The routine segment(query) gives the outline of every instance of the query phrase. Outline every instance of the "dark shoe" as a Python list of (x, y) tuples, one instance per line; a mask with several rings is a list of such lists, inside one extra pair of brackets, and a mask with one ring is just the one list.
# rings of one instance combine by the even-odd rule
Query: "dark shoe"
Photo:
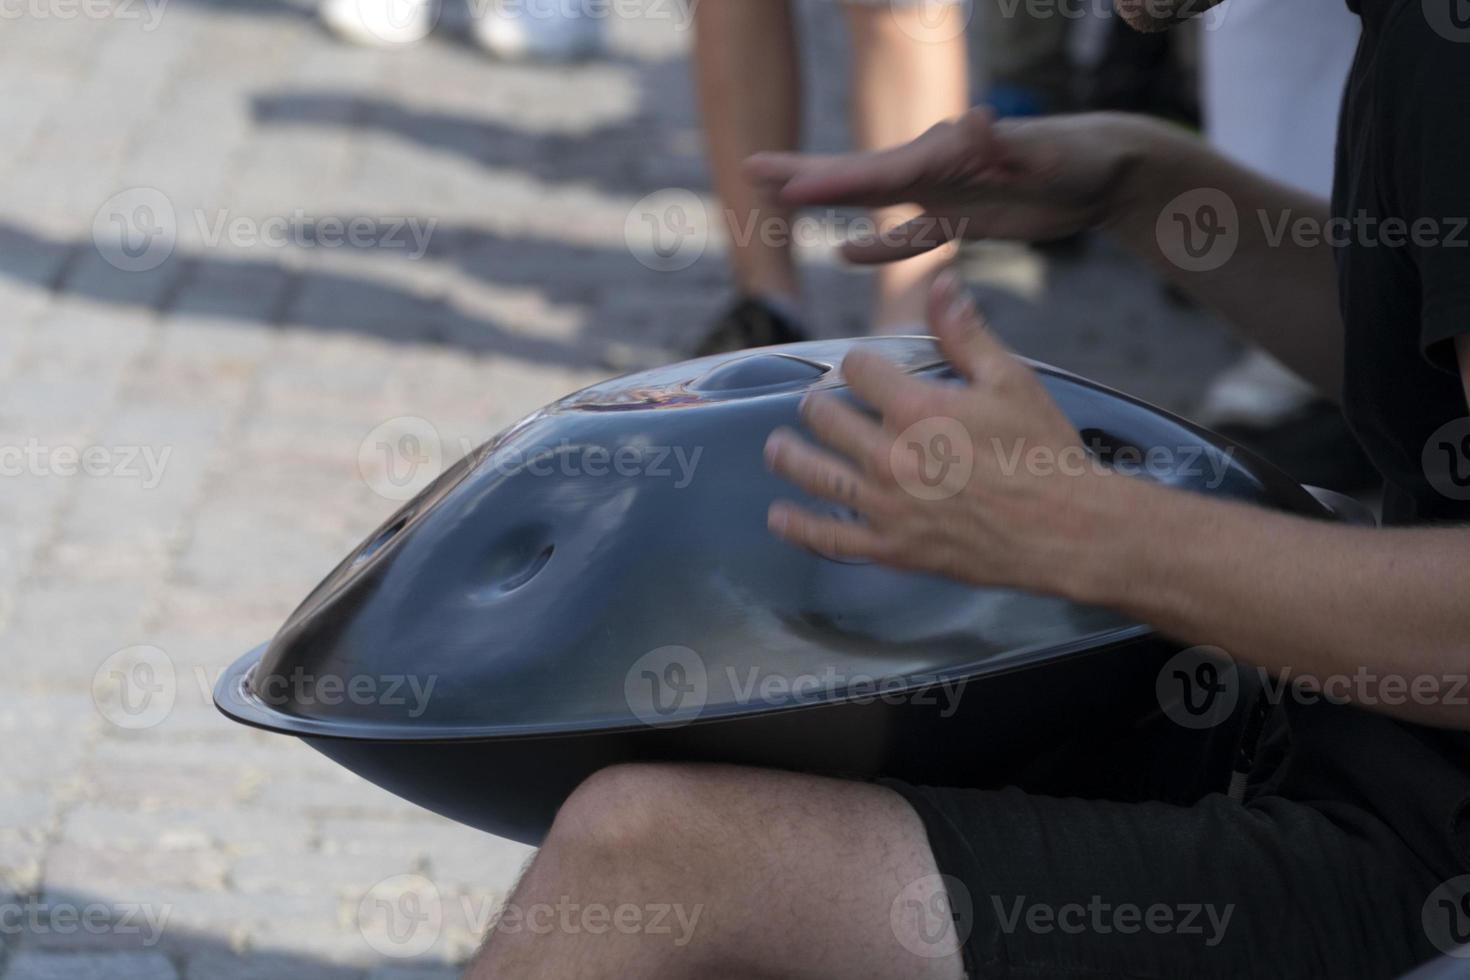
[(739, 300), (723, 315), (712, 331), (694, 350), (693, 356), (704, 356), (737, 351), (752, 348), (805, 341), (811, 339), (786, 317), (761, 300), (747, 297)]
[(1370, 492), (1381, 487), (1382, 479), (1364, 453), (1337, 406), (1325, 400), (1316, 400), (1297, 412), (1267, 427), (1248, 425), (1222, 425), (1217, 429), (1221, 434), (1274, 463), (1298, 482), (1352, 495)]

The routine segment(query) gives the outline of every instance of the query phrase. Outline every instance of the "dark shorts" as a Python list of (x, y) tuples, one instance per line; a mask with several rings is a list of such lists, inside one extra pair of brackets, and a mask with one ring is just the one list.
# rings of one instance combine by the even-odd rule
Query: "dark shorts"
[(1269, 795), (1242, 804), (1219, 794), (1188, 807), (1157, 803), (1120, 803), (1034, 796), (1015, 790), (930, 789), (887, 780), (919, 813), (947, 888), (971, 977), (1148, 977), (1235, 978), (1253, 976), (1375, 978), (1394, 977), (1439, 954), (1424, 930), (1421, 910), (1441, 879), (1418, 862), (1387, 829), (1360, 818), (1342, 822), (1340, 813)]

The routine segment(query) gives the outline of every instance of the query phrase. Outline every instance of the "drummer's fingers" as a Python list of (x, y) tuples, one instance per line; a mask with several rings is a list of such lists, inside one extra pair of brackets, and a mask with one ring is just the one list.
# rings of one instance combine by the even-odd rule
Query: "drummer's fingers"
[(865, 475), (841, 458), (807, 442), (790, 429), (781, 428), (773, 432), (767, 441), (764, 454), (767, 468), (814, 496), (840, 504), (865, 514), (883, 510), (884, 496)]
[(921, 418), (935, 414), (945, 393), (938, 385), (920, 379), (887, 358), (871, 350), (859, 348), (849, 353), (842, 362), (843, 375), (855, 395), (882, 414), (886, 423), (900, 430)]
[(804, 399), (801, 408), (802, 419), (814, 435), (823, 443), (855, 461), (859, 467), (871, 473), (881, 469), (887, 458), (886, 441), (881, 423), (833, 395), (826, 393), (814, 393)]
[(755, 154), (744, 161), (742, 168), (745, 178), (759, 188), (769, 193), (778, 194), (791, 180), (804, 173), (830, 167), (837, 156), (832, 154), (825, 155), (791, 152), (778, 152), (768, 151)]
[(799, 154), (759, 154), (744, 162), (744, 173), (768, 193), (774, 193), (783, 204), (792, 207), (828, 205), (878, 206), (911, 202), (914, 189), (927, 163), (927, 147), (920, 141), (884, 150), (825, 156), (811, 156)]
[(947, 218), (927, 213), (880, 233), (851, 238), (842, 244), (842, 257), (849, 262), (862, 265), (891, 263), (931, 252), (947, 244), (955, 238), (954, 227)]
[(788, 501), (777, 500), (768, 510), (768, 529), (783, 541), (835, 558), (884, 560), (888, 550), (884, 539), (867, 525), (834, 517), (815, 514)]

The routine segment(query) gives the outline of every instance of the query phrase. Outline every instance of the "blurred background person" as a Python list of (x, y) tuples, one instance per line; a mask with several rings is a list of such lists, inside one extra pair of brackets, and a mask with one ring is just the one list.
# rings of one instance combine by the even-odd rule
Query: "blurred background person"
[[(1299, 0), (1290, 4), (1264, 0), (1235, 0), (1202, 19), (1200, 81), (1206, 135), (1222, 152), (1256, 171), (1325, 199), (1331, 195), (1336, 127), (1344, 85), (1359, 37), (1359, 19), (1339, 0)], [(1214, 380), (1201, 402), (1197, 420), (1238, 440), (1287, 469), (1297, 480), (1346, 492), (1368, 489), (1376, 478), (1337, 408), (1263, 350), (1251, 350)]]
[[(455, 10), (457, 25), (478, 47), (499, 58), (567, 61), (590, 56), (600, 48), (601, 20), (591, 14), (582, 0), (468, 0), (464, 11)], [(318, 12), (322, 22), (332, 33), (351, 43), (375, 47), (390, 47), (419, 41), (433, 30), (443, 11), (438, 0), (323, 0)]]
[[(229, 724), (212, 706), (206, 682), (275, 631), (321, 577), (462, 454), (533, 409), (620, 371), (676, 359), (719, 311), (730, 257), (711, 247), (680, 273), (649, 268), (626, 228), (642, 197), (672, 187), (709, 187), (693, 87), (692, 30), (683, 0), (565, 0), (603, 34), (597, 61), (513, 63), (468, 44), (468, 10), (549, 13), (527, 22), (550, 37), (571, 21), (517, 0), (393, 0), (369, 46), (348, 50), (320, 24), (322, 0), (152, 3), (70, 17), (56, 0), (6, 18), (7, 153), (0, 156), (0, 448), (23, 454), (0, 491), (0, 644), (36, 655), (11, 658), (0, 710), (6, 815), (0, 815), (0, 892), (84, 907), (164, 901), (176, 911), (160, 937), (24, 932), (0, 943), (2, 980), (48, 977), (234, 978), (402, 976), (404, 946), (385, 950), (350, 907), (396, 907), (379, 887), (404, 875), (491, 914), (531, 852), (423, 811), (354, 777), (313, 750)], [(1204, 310), (1166, 302), (1155, 272), (1097, 235), (1071, 252), (987, 243), (961, 260), (999, 333), (1025, 353), (1187, 415), (1237, 348)], [(840, 145), (852, 89), (844, 69), (851, 11), (830, 0), (792, 0), (803, 30), (806, 143)], [(809, 305), (827, 332), (864, 330), (872, 317), (865, 274), (833, 265), (804, 269)], [(479, 917), (447, 916), (433, 948), (412, 960), (415, 980), (452, 980), (479, 942)], [(735, 79), (764, 92), (792, 42), (756, 31)], [(1012, 3), (1006, 26), (1056, 33), (1046, 11), (1082, 0), (980, 0), (976, 15)], [(789, 104), (749, 99), (742, 112), (799, 130)], [(867, 79), (890, 95), (919, 89), (890, 62)], [(170, 710), (145, 730), (121, 707), (135, 696)], [(1007, 66), (976, 50), (975, 77), (1013, 78)], [(1073, 92), (1087, 93), (1092, 56), (1072, 61)], [(909, 94), (903, 112), (945, 115), (927, 96)], [(940, 47), (903, 38), (931, 66), (946, 62)], [(727, 0), (727, 15), (770, 9), (768, 0)], [(1280, 109), (1276, 94), (1244, 107), (1262, 118)], [(1314, 41), (1306, 31), (1281, 44), (1294, 59)], [(106, 475), (76, 463), (77, 452), (110, 460)], [(992, 40), (989, 21), (970, 24), (976, 40)], [(1068, 20), (1069, 35), (1106, 19)], [(866, 12), (891, 25), (895, 14), (882, 5)]]
[(983, 100), (1001, 117), (1020, 117), (1098, 109), (1146, 113), (1197, 127), (1199, 122), (1196, 27), (1187, 23), (1170, 32), (1142, 35), (1113, 15), (1109, 0), (991, 0), (983, 6), (983, 61), (988, 81)]
[[(990, 80), (985, 100), (1001, 115), (1026, 116), (1084, 108), (1139, 112), (1202, 128), (1211, 142), (1230, 157), (1285, 184), (1326, 199), (1331, 193), (1335, 134), (1342, 92), (1359, 36), (1359, 21), (1339, 0), (1306, 0), (1288, 5), (1265, 0), (1237, 0), (1176, 31), (1140, 35), (1106, 8), (1079, 0), (991, 0), (984, 25), (985, 60)], [(1376, 478), (1336, 406), (1263, 351), (1252, 349), (1224, 368), (1202, 392), (1197, 409), (1198, 420), (1266, 456), (1302, 482), (1352, 493), (1371, 489)], [(1171, 300), (1187, 303), (1180, 293), (1170, 290)]]
[[(710, 169), (729, 233), (731, 262), (738, 298), (696, 349), (701, 354), (807, 339), (800, 283), (791, 238), (793, 215), (763, 199), (742, 174), (742, 161), (757, 152), (800, 148), (802, 101), (799, 38), (791, 0), (698, 0), (695, 10), (694, 65)], [(858, 149), (884, 148), (910, 140), (937, 122), (965, 111), (970, 97), (966, 35), (969, 7), (963, 0), (841, 0), (851, 39), (849, 94), (851, 139)], [(924, 299), (934, 276), (954, 258), (951, 247), (877, 271), (869, 328), (882, 333), (922, 332)], [(879, 229), (892, 227), (914, 214), (904, 209), (891, 209), (872, 215)]]
[(1074, 92), (1073, 66), (1071, 62), (1069, 40), (1075, 23), (1054, 5), (1043, 14), (1041, 7), (1028, 0), (987, 0), (981, 9), (980, 22), (984, 37), (982, 61), (986, 76), (984, 100), (1000, 117), (1029, 116), (1066, 111), (1072, 107)]

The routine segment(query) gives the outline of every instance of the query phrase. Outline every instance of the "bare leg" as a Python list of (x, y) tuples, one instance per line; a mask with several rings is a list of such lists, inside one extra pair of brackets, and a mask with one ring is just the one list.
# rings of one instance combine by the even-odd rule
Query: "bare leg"
[[(964, 29), (965, 6), (955, 4), (939, 10), (932, 4), (849, 3), (846, 7), (853, 40), (852, 89), (852, 133), (859, 149), (878, 149), (909, 141), (937, 123), (966, 111), (969, 102), (967, 50)], [(873, 327), (879, 332), (922, 330), (929, 287), (935, 275), (952, 261), (955, 248), (947, 247), (930, 254), (880, 268), (877, 274)], [(873, 214), (880, 227), (890, 227), (915, 215), (912, 209), (889, 209)]]
[[(801, 103), (796, 31), (789, 0), (699, 0), (695, 8), (695, 66), (697, 87), (711, 172), (730, 235), (733, 272), (740, 290), (747, 295), (781, 299), (794, 305), (798, 287), (789, 241), (790, 213), (763, 200), (741, 174), (743, 159), (759, 151), (796, 149), (799, 141)], [(783, 233), (778, 237), (760, 234), (762, 227)]]
[[(468, 980), (516, 980), (613, 977), (664, 978), (961, 978), (962, 968), (949, 919), (908, 915), (909, 906), (929, 908), (942, 889), (921, 821), (901, 796), (874, 785), (737, 767), (662, 765), (615, 766), (592, 777), (566, 802), (544, 846), (467, 975)], [(653, 928), (654, 908), (670, 907), (658, 926)]]

